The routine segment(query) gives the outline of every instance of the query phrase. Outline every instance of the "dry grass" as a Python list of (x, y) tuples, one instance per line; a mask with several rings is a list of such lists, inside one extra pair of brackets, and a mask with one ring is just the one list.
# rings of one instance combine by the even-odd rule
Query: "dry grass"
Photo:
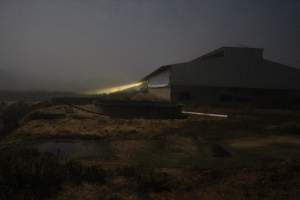
[(144, 146), (145, 141), (143, 140), (117, 140), (112, 143), (113, 148), (116, 150), (117, 155), (121, 162), (129, 162), (134, 157), (137, 152), (141, 150)]
[[(99, 116), (94, 114), (86, 113), (84, 111), (73, 109), (73, 113), (66, 113), (66, 106), (57, 106), (55, 107), (42, 110), (38, 112), (53, 113), (62, 113), (66, 114), (66, 117), (62, 119), (55, 119), (51, 120), (39, 119), (30, 120), (30, 114), (25, 121), (24, 125), (16, 130), (14, 134), (19, 134), (43, 137), (82, 137), (91, 137), (98, 138), (118, 136), (134, 134), (135, 135), (151, 136), (160, 134), (162, 130), (170, 128), (180, 128), (187, 120), (152, 120), (134, 119), (130, 120), (122, 119), (115, 119), (103, 116)], [(92, 109), (92, 106), (85, 108), (88, 109)]]
[(167, 142), (172, 149), (176, 152), (182, 152), (184, 153), (193, 155), (197, 153), (198, 149), (197, 145), (193, 139), (191, 138), (180, 136), (172, 135), (167, 137)]
[(300, 145), (300, 137), (296, 136), (267, 136), (269, 137), (264, 137), (258, 138), (260, 137), (251, 138), (251, 137), (236, 139), (232, 141), (228, 141), (227, 144), (234, 148), (250, 148), (263, 147), (271, 145)]
[[(48, 140), (59, 139), (68, 139), (102, 141), (110, 143), (112, 151), (109, 159), (99, 159), (93, 158), (77, 160), (74, 165), (67, 165), (68, 173), (73, 175), (73, 179), (62, 182), (62, 188), (50, 198), (63, 200), (68, 199), (157, 199), (172, 199), (177, 200), (200, 199), (208, 200), (229, 199), (297, 199), (300, 194), (296, 192), (299, 185), (299, 162), (300, 148), (299, 127), (300, 119), (289, 114), (289, 117), (279, 115), (267, 117), (263, 115), (235, 115), (227, 119), (201, 118), (195, 117), (179, 120), (171, 120), (117, 119), (91, 114), (65, 106), (56, 106), (39, 110), (39, 112), (47, 113), (64, 114), (65, 118), (49, 119), (31, 119), (29, 115), (24, 122), (5, 142), (18, 138), (20, 144), (27, 140), (36, 140), (42, 138)], [(232, 157), (222, 157), (213, 156), (220, 147), (232, 153)], [(96, 110), (91, 105), (84, 108), (90, 110)]]
[(200, 170), (196, 169), (192, 170), (165, 169), (155, 170), (149, 170), (133, 168), (131, 173), (124, 173), (124, 171), (111, 176), (108, 183), (103, 185), (93, 184), (87, 182), (80, 185), (70, 184), (66, 184), (61, 192), (57, 193), (55, 199), (99, 199), (134, 199), (149, 199), (154, 200), (158, 199), (179, 200), (202, 199), (206, 200), (241, 199), (273, 199), (297, 199), (299, 192), (296, 187), (299, 185), (299, 165), (294, 165), (290, 163), (283, 162), (281, 163), (271, 163), (267, 166), (262, 168), (224, 169), (223, 171), (209, 170)]
[(58, 193), (58, 195), (54, 198), (52, 199), (63, 200), (71, 200), (69, 199), (75, 200), (79, 200), (83, 199), (88, 200), (100, 199), (104, 199), (110, 191), (108, 190), (110, 189), (102, 185), (93, 184), (85, 183), (81, 185), (68, 184), (64, 185), (62, 192)]

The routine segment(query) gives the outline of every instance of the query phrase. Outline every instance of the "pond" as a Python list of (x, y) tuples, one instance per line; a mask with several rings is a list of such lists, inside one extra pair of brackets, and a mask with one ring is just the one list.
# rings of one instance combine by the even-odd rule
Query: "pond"
[(64, 158), (68, 160), (75, 159), (89, 159), (89, 158), (93, 159), (108, 160), (112, 159), (115, 156), (111, 147), (110, 141), (104, 140), (99, 141), (95, 140), (66, 140), (54, 141), (48, 140), (50, 141), (42, 141), (32, 144), (31, 147), (38, 149), (38, 151), (43, 153), (46, 152), (60, 155)]

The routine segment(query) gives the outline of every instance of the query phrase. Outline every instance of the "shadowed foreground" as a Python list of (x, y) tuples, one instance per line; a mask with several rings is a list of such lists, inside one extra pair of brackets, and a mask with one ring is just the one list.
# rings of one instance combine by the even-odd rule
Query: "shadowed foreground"
[[(299, 199), (300, 173), (300, 137), (299, 114), (295, 112), (282, 112), (270, 113), (245, 111), (232, 113), (228, 119), (222, 119), (195, 117), (190, 117), (186, 119), (174, 120), (113, 119), (83, 112), (66, 106), (54, 106), (34, 111), (23, 118), (19, 127), (1, 141), (0, 168), (0, 199), (295, 199)], [(93, 111), (93, 105), (84, 107)]]

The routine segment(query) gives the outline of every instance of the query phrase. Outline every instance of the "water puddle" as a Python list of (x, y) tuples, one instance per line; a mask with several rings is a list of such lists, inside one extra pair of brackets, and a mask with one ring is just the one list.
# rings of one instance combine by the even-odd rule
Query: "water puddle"
[(76, 140), (67, 140), (63, 141), (45, 141), (36, 143), (31, 146), (32, 147), (36, 148), (39, 152), (45, 153), (46, 152), (50, 153), (57, 154), (68, 160), (71, 159), (88, 159), (88, 158), (108, 160), (113, 158), (114, 156), (111, 145), (109, 141), (96, 141)]

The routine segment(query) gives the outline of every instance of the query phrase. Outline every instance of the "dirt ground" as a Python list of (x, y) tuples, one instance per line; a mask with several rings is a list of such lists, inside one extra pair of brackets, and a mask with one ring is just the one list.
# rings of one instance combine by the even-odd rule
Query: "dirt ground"
[[(77, 163), (67, 170), (66, 175), (78, 168), (80, 172), (76, 172), (80, 180), (66, 179), (62, 180), (59, 188), (44, 198), (55, 199), (181, 199), (280, 199), (300, 199), (300, 122), (299, 113), (293, 112), (284, 112), (266, 113), (262, 111), (237, 113), (236, 111), (229, 113), (229, 118), (225, 119), (221, 118), (199, 117), (191, 116), (185, 119), (171, 120), (121, 119), (111, 118), (90, 113), (67, 106), (53, 106), (41, 109), (29, 114), (22, 120), (21, 125), (1, 142), (0, 147), (3, 151), (13, 148), (21, 148), (32, 144), (31, 148), (35, 148), (35, 144), (42, 142), (75, 141), (95, 142), (99, 142), (100, 149), (107, 152), (106, 157), (79, 157), (65, 162)], [(83, 107), (88, 110), (96, 110), (93, 105)]]

